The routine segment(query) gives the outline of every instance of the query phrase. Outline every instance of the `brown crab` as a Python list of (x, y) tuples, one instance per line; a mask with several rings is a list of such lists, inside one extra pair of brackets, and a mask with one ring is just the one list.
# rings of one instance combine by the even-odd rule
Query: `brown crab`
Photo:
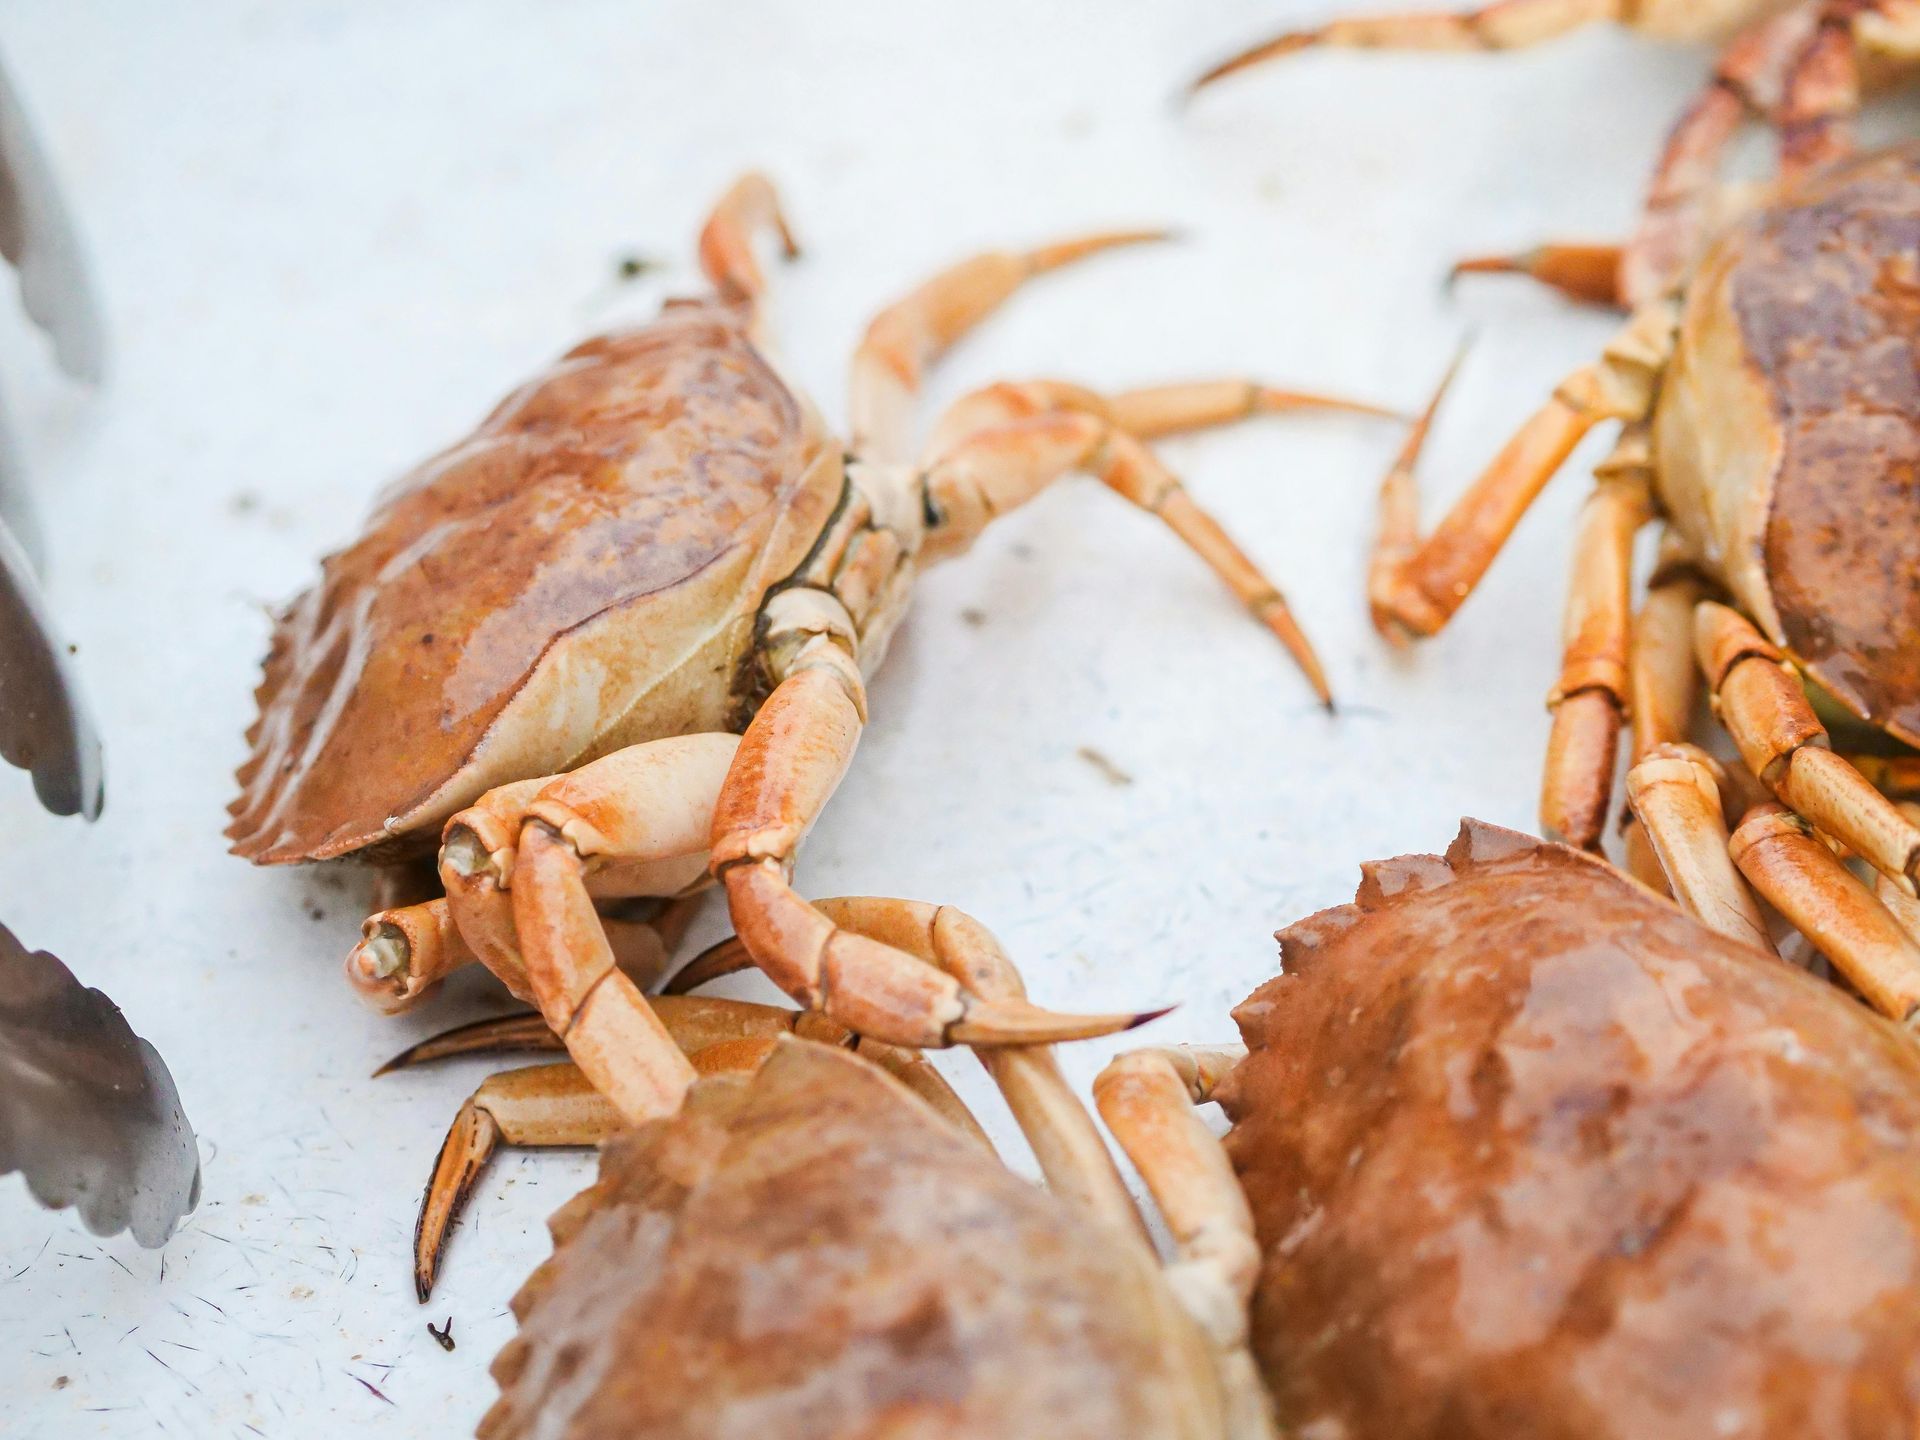
[[(1099, 1437), (1103, 1440), (1253, 1440), (1273, 1434), (1245, 1346), (1213, 1346), (1160, 1274), (1139, 1219), (1096, 1130), (1044, 1046), (981, 1052), (1046, 1172), (1051, 1195), (1007, 1172), (965, 1109), (918, 1054), (858, 1042), (815, 1014), (682, 996), (661, 1011), (700, 1076), (679, 1114), (621, 1132), (619, 1115), (570, 1064), (527, 1068), (490, 1080), (470, 1108), (530, 1144), (607, 1140), (598, 1183), (554, 1216), (555, 1251), (513, 1302), (522, 1330), (493, 1364), (502, 1395), (479, 1429), (490, 1440), (527, 1436), (778, 1437)], [(985, 995), (1018, 997), (1020, 980), (990, 935), (959, 913), (921, 905), (897, 942)], [(843, 924), (865, 913), (898, 916), (886, 901), (821, 901)], [(509, 1022), (450, 1038), (443, 1051), (515, 1039)], [(525, 1037), (552, 1048), (551, 1034), (528, 1030)]]
[[(1144, 1051), (1116, 1060), (1095, 1085), (1101, 1111), (1159, 1200), (1191, 1278), (1250, 1319), (1254, 1356), (1291, 1434), (1363, 1440), (1481, 1437), (1904, 1440), (1920, 1429), (1920, 1048), (1832, 985), (1707, 928), (1585, 853), (1468, 821), (1445, 858), (1418, 855), (1367, 866), (1356, 900), (1280, 932), (1285, 971), (1236, 1010), (1245, 1049)], [(1217, 1099), (1233, 1124), (1223, 1147), (1191, 1107)]]
[[(1625, 424), (1579, 525), (1541, 805), (1547, 834), (1597, 849), (1610, 805), (1619, 732), (1630, 714), (1636, 760), (1687, 738), (1698, 668), (1747, 769), (1798, 818), (1762, 817), (1767, 834), (1809, 822), (1910, 893), (1920, 866), (1920, 830), (1834, 749), (1801, 681), (1853, 722), (1895, 746), (1920, 742), (1920, 482), (1920, 144), (1840, 160), (1803, 177), (1714, 242), (1678, 297), (1643, 305), (1597, 363), (1571, 374), (1425, 540), (1419, 537), (1411, 467), (1422, 437), (1418, 431), (1383, 488), (1381, 534), (1369, 590), (1378, 627), (1396, 641), (1435, 633), (1470, 593), (1529, 504), (1587, 431), (1610, 418)], [(1872, 968), (1876, 1000), (1902, 1019), (1920, 1005), (1920, 950), (1872, 943), (1856, 954), (1837, 932), (1819, 943), (1857, 982)], [(1845, 887), (1837, 867), (1769, 864), (1742, 845), (1742, 869), (1785, 914), (1813, 917)], [(1639, 618), (1629, 615), (1633, 537), (1656, 513), (1665, 519), (1667, 543)], [(1754, 796), (1728, 796), (1744, 811)]]
[(587, 342), (504, 401), (478, 431), (397, 483), (354, 545), (324, 561), (322, 579), (279, 620), (229, 832), (235, 852), (262, 865), (352, 857), (398, 862), (438, 848), (440, 897), (376, 913), (348, 964), (355, 981), (388, 1007), (410, 1001), (451, 967), (476, 958), (543, 1015), (596, 1084), (631, 1121), (672, 1111), (695, 1076), (627, 971), (654, 969), (662, 956), (647, 915), (615, 914), (612, 938), (597, 908), (633, 897), (678, 898), (716, 878), (752, 958), (796, 1000), (879, 1040), (916, 1045), (1024, 1041), (1110, 1031), (1136, 1017), (1064, 1018), (1018, 1001), (988, 1004), (882, 941), (838, 927), (790, 886), (794, 850), (841, 778), (866, 718), (865, 677), (880, 661), (922, 565), (963, 551), (990, 520), (1079, 469), (1163, 519), (1295, 653), (1324, 694), (1319, 667), (1279, 593), (1146, 448), (1140, 437), (1307, 405), (1364, 408), (1240, 382), (1179, 385), (1106, 399), (1065, 383), (993, 386), (956, 404), (915, 464), (908, 434), (921, 369), (1031, 277), (1154, 233), (1128, 232), (972, 259), (938, 276), (876, 318), (852, 362), (850, 452), (775, 371), (759, 333), (755, 229), (786, 230), (769, 183), (749, 175), (723, 197), (699, 240), (715, 299), (671, 304), (655, 323)]
[(1414, 50), (1498, 50), (1535, 45), (1587, 25), (1613, 21), (1665, 42), (1694, 42), (1729, 37), (1711, 79), (1682, 111), (1663, 148), (1636, 230), (1624, 246), (1550, 242), (1516, 256), (1495, 256), (1463, 261), (1455, 273), (1524, 273), (1580, 299), (1636, 307), (1659, 298), (1683, 278), (1697, 257), (1700, 238), (1714, 228), (1719, 161), (1746, 118), (1756, 115), (1776, 127), (1788, 166), (1806, 169), (1845, 150), (1863, 86), (1879, 85), (1920, 63), (1920, 4), (1913, 0), (1498, 0), (1462, 13), (1416, 12), (1345, 18), (1269, 39), (1216, 65), (1193, 84), (1195, 89), (1270, 59), (1323, 45)]

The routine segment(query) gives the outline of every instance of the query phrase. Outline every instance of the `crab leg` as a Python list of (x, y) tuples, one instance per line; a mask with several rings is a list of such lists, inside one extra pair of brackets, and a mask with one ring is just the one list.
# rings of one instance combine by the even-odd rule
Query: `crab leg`
[(1629, 304), (1644, 303), (1675, 288), (1699, 255), (1717, 218), (1713, 201), (1727, 150), (1748, 115), (1771, 115), (1795, 60), (1811, 37), (1819, 5), (1803, 3), (1746, 27), (1727, 45), (1708, 84), (1687, 107), (1671, 129), (1645, 198), (1640, 221), (1621, 261), (1621, 289)]
[(1317, 655), (1294, 619), (1283, 595), (1142, 442), (1107, 419), (1085, 411), (1057, 410), (971, 434), (935, 461), (925, 475), (927, 499), (938, 520), (928, 530), (923, 553), (930, 562), (963, 552), (992, 519), (1027, 502), (1064, 475), (1085, 470), (1118, 494), (1158, 517), (1196, 553), (1291, 653), (1324, 704), (1332, 705), (1330, 691)]
[[(786, 675), (759, 709), (742, 740), (713, 816), (711, 869), (723, 885), (740, 939), (759, 967), (800, 1005), (818, 1010), (873, 1039), (922, 1049), (962, 1043), (978, 1045), (1034, 1044), (1117, 1032), (1150, 1018), (1135, 1014), (1079, 1017), (1056, 1014), (1019, 1000), (980, 996), (894, 947), (842, 929), (794, 891), (787, 876), (796, 847), (845, 773), (863, 723), (865, 691), (856, 666), (842, 645), (852, 626), (840, 611), (841, 636), (815, 632), (781, 666)], [(790, 637), (778, 615), (772, 616), (768, 653), (781, 656)]]
[[(676, 1109), (692, 1071), (661, 1029), (633, 980), (621, 969), (586, 880), (589, 857), (602, 878), (639, 883), (642, 893), (671, 893), (699, 876), (704, 866), (706, 824), (737, 743), (733, 736), (696, 734), (631, 746), (561, 777), (502, 786), (447, 822), (440, 864), (452, 915), (468, 945), (518, 997), (536, 1003), (576, 1060), (630, 1120)], [(618, 790), (637, 808), (621, 814), (598, 805), (598, 795)]]
[(1733, 862), (1722, 807), (1719, 766), (1706, 753), (1688, 744), (1661, 745), (1639, 760), (1628, 774), (1627, 795), (1634, 814), (1639, 817), (1676, 901), (1709, 928), (1772, 953), (1774, 948), (1758, 905)]
[(724, 300), (755, 307), (767, 288), (764, 274), (753, 252), (752, 242), (757, 231), (770, 228), (777, 234), (785, 258), (791, 260), (799, 256), (799, 248), (783, 215), (775, 188), (765, 175), (751, 171), (738, 179), (716, 204), (699, 237), (698, 252), (702, 268)]
[[(450, 1231), (487, 1162), (501, 1143), (532, 1147), (597, 1145), (625, 1124), (621, 1114), (576, 1064), (564, 1062), (509, 1070), (488, 1078), (460, 1108), (437, 1157), (423, 1198), (415, 1236), (415, 1280), (419, 1300), (429, 1299)], [(660, 1019), (697, 1074), (754, 1070), (780, 1035), (792, 1035), (841, 1046), (854, 1039), (846, 1029), (809, 1012), (705, 997), (680, 997), (660, 1003)], [(518, 1016), (464, 1027), (421, 1043), (384, 1065), (380, 1073), (449, 1056), (513, 1050), (560, 1049), (560, 1042), (537, 1016)], [(861, 1042), (858, 1051), (897, 1077), (951, 1123), (989, 1150), (992, 1146), (969, 1111), (934, 1068), (919, 1057)]]
[(1247, 68), (1310, 48), (1327, 47), (1439, 51), (1507, 50), (1537, 45), (1591, 24), (1622, 19), (1628, 8), (1624, 0), (1496, 0), (1479, 8), (1460, 12), (1420, 11), (1336, 19), (1316, 28), (1283, 33), (1218, 62), (1192, 83), (1192, 92)]
[(1778, 804), (1764, 804), (1750, 812), (1730, 840), (1732, 858), (1755, 888), (1816, 945), (1877, 1011), (1912, 1028), (1920, 1021), (1920, 945), (1816, 835), (1807, 821)]
[[(1701, 680), (1692, 653), (1693, 610), (1704, 588), (1699, 575), (1677, 550), (1669, 531), (1645, 598), (1633, 620), (1629, 650), (1628, 711), (1631, 722), (1631, 756), (1637, 764), (1661, 746), (1686, 742)], [(1665, 890), (1668, 885), (1664, 866), (1649, 841), (1638, 814), (1630, 804), (1623, 822), (1623, 846), (1629, 871), (1653, 888)]]
[(1715, 711), (1733, 738), (1748, 769), (1786, 805), (1911, 892), (1920, 869), (1920, 829), (1829, 746), (1828, 736), (1782, 653), (1739, 613), (1714, 601), (1703, 601), (1694, 611), (1697, 660), (1712, 690)]
[(1094, 1095), (1103, 1119), (1147, 1185), (1173, 1237), (1179, 1259), (1166, 1271), (1169, 1283), (1215, 1345), (1237, 1418), (1234, 1435), (1274, 1434), (1268, 1402), (1248, 1351), (1248, 1310), (1262, 1260), (1250, 1208), (1222, 1144), (1194, 1113), (1245, 1054), (1239, 1047), (1212, 1049), (1180, 1047), (1138, 1051), (1115, 1058), (1095, 1081)]
[(1170, 234), (1162, 229), (1101, 233), (1018, 252), (987, 252), (947, 269), (874, 317), (853, 358), (849, 386), (851, 449), (858, 458), (872, 463), (907, 463), (913, 456), (913, 405), (925, 368), (1009, 298), (1027, 280), (1115, 247), (1167, 240)]
[(1625, 718), (1629, 680), (1632, 548), (1635, 536), (1652, 515), (1646, 429), (1636, 425), (1625, 430), (1582, 512), (1563, 626), (1565, 640), (1561, 673), (1547, 701), (1553, 718), (1542, 789), (1541, 816), (1545, 835), (1598, 854), (1612, 797), (1619, 736)]
[(1625, 306), (1620, 280), (1623, 246), (1581, 242), (1549, 242), (1515, 254), (1476, 256), (1456, 262), (1449, 274), (1450, 284), (1465, 275), (1503, 274), (1523, 275), (1578, 302), (1616, 308)]
[(1423, 542), (1417, 540), (1413, 470), (1428, 427), (1421, 423), (1383, 484), (1381, 498), (1382, 526), (1369, 588), (1376, 626), (1391, 641), (1431, 635), (1441, 629), (1480, 580), (1529, 506), (1591, 428), (1608, 419), (1640, 421), (1649, 413), (1655, 382), (1674, 344), (1676, 311), (1664, 301), (1638, 312), (1608, 346), (1600, 362), (1577, 370), (1560, 384), (1552, 399), (1528, 421)]
[(1787, 77), (1779, 113), (1781, 171), (1789, 179), (1848, 155), (1855, 147), (1854, 127), (1861, 104), (1860, 81), (1854, 33), (1855, 13), (1873, 8), (1862, 4), (1825, 4), (1817, 30), (1796, 55)]
[[(450, 972), (480, 960), (458, 929), (449, 900), (443, 897), (420, 904), (375, 912), (364, 921), (362, 939), (347, 956), (346, 976), (359, 997), (381, 1013), (396, 1014), (411, 1008)], [(601, 923), (619, 966), (639, 987), (647, 988), (666, 970), (674, 937), (663, 932), (660, 922), (623, 919), (602, 914)], [(503, 952), (496, 954), (496, 967), (508, 963)], [(522, 969), (519, 989), (527, 988)]]
[[(1122, 1231), (1144, 1239), (1142, 1223), (1107, 1150), (1046, 1046), (979, 1049), (977, 1056), (996, 1083), (1029, 1142), (1052, 1192)], [(1024, 1000), (1024, 983), (995, 937), (979, 921), (952, 907), (876, 896), (815, 900), (814, 907), (842, 929), (891, 946), (955, 977), (972, 993), (990, 998)], [(753, 964), (736, 936), (698, 957), (670, 981), (670, 990), (682, 991)]]

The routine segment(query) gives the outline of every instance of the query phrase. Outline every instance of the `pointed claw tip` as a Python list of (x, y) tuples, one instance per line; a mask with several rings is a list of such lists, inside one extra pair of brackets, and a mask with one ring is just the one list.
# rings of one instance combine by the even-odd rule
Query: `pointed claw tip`
[(1179, 1008), (1178, 1002), (1155, 1009), (1136, 1013), (1124, 1029), (1131, 1031), (1161, 1018)]

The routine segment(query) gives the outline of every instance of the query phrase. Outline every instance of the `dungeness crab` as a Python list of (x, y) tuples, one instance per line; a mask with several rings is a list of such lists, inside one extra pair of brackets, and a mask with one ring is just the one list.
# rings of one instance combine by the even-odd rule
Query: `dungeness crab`
[[(586, 342), (504, 401), (477, 431), (390, 489), (360, 540), (324, 562), (321, 582), (290, 606), (276, 627), (229, 833), (235, 853), (264, 865), (343, 858), (399, 862), (437, 849), (442, 898), (387, 909), (370, 920), (349, 972), (380, 1001), (403, 1004), (452, 966), (476, 958), (543, 1015), (595, 1086), (632, 1122), (673, 1112), (696, 1074), (618, 961), (599, 907), (639, 896), (673, 900), (717, 879), (751, 957), (798, 1002), (877, 1040), (912, 1046), (1025, 1042), (1114, 1031), (1136, 1017), (1061, 1018), (1017, 999), (988, 1003), (882, 940), (838, 926), (790, 885), (795, 849), (844, 774), (866, 718), (866, 688), (923, 565), (966, 549), (989, 521), (1079, 469), (1163, 519), (1325, 683), (1281, 596), (1147, 449), (1140, 437), (1325, 401), (1238, 382), (1176, 386), (1106, 399), (1066, 384), (997, 385), (956, 404), (917, 464), (908, 438), (921, 369), (1031, 277), (1150, 233), (1113, 234), (970, 260), (938, 276), (875, 319), (853, 361), (851, 442), (846, 450), (768, 361), (757, 312), (764, 281), (749, 244), (762, 225), (787, 234), (769, 183), (749, 175), (720, 201), (699, 242), (714, 298), (671, 304), (654, 323)], [(642, 931), (634, 953), (659, 960)]]

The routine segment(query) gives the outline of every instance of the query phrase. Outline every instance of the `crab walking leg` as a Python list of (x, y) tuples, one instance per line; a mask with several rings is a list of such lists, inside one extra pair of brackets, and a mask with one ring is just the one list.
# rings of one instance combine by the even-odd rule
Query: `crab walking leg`
[(1268, 1398), (1248, 1352), (1249, 1307), (1261, 1262), (1250, 1208), (1222, 1144), (1194, 1113), (1245, 1053), (1238, 1047), (1211, 1049), (1180, 1047), (1132, 1052), (1114, 1059), (1095, 1081), (1093, 1094), (1103, 1119), (1149, 1188), (1177, 1247), (1177, 1260), (1167, 1271), (1168, 1282), (1211, 1339), (1221, 1359), (1221, 1373), (1233, 1405), (1235, 1436), (1275, 1434)]
[(1251, 380), (1233, 378), (1210, 381), (1179, 382), (1115, 392), (1107, 400), (1108, 413), (1119, 427), (1144, 440), (1232, 424), (1257, 417), (1306, 412), (1320, 412), (1386, 419), (1405, 419), (1401, 414), (1387, 407), (1327, 394), (1276, 387)]
[[(1629, 652), (1628, 711), (1631, 723), (1631, 757), (1636, 764), (1662, 746), (1686, 742), (1701, 681), (1692, 646), (1693, 610), (1704, 588), (1699, 574), (1678, 550), (1669, 531), (1642, 606), (1633, 618)], [(1638, 814), (1631, 804), (1623, 820), (1623, 846), (1629, 871), (1654, 889), (1668, 889), (1665, 867), (1650, 842)]]
[(1465, 51), (1515, 49), (1540, 44), (1591, 24), (1622, 19), (1629, 11), (1629, 0), (1495, 0), (1476, 9), (1460, 11), (1417, 11), (1337, 19), (1313, 29), (1291, 31), (1266, 40), (1219, 62), (1192, 82), (1192, 92), (1259, 64), (1315, 47), (1368, 48), (1420, 51)]
[(1564, 644), (1561, 673), (1547, 701), (1553, 718), (1542, 787), (1541, 816), (1545, 836), (1598, 854), (1612, 798), (1619, 738), (1627, 710), (1631, 616), (1631, 579), (1633, 540), (1652, 512), (1647, 435), (1641, 425), (1624, 432), (1584, 508), (1577, 535), (1563, 628)]
[(914, 455), (913, 408), (924, 370), (961, 337), (992, 313), (1028, 280), (1112, 248), (1168, 240), (1171, 234), (1163, 230), (1130, 230), (1091, 235), (1019, 252), (988, 252), (951, 267), (879, 313), (870, 324), (852, 359), (849, 392), (851, 451), (858, 459), (873, 463), (908, 463)]
[[(415, 1236), (415, 1287), (422, 1302), (428, 1298), (444, 1254), (447, 1236), (487, 1163), (500, 1144), (547, 1147), (600, 1144), (625, 1123), (623, 1116), (577, 1065), (569, 1062), (510, 1070), (488, 1078), (460, 1108), (438, 1155), (423, 1198)], [(843, 1027), (810, 1012), (706, 997), (679, 997), (659, 1004), (661, 1021), (696, 1073), (754, 1069), (775, 1039), (789, 1033), (828, 1044), (847, 1045), (856, 1039)], [(382, 1066), (383, 1072), (449, 1056), (513, 1050), (559, 1049), (559, 1041), (538, 1017), (524, 1016), (462, 1028), (425, 1042)], [(991, 1150), (975, 1119), (938, 1073), (920, 1059), (861, 1042), (858, 1050), (891, 1072), (958, 1129)]]
[(799, 248), (781, 210), (776, 189), (763, 173), (751, 172), (739, 178), (715, 206), (700, 235), (698, 249), (701, 267), (724, 300), (755, 306), (766, 290), (765, 276), (753, 252), (753, 238), (762, 229), (772, 229), (777, 235), (786, 259), (798, 258)]
[(1731, 735), (1748, 769), (1790, 808), (1911, 892), (1920, 869), (1920, 829), (1829, 746), (1829, 738), (1781, 651), (1736, 611), (1713, 601), (1704, 601), (1695, 610), (1695, 641), (1698, 663), (1712, 691), (1715, 711)]
[(1658, 746), (1634, 765), (1627, 778), (1628, 801), (1654, 851), (1676, 901), (1709, 928), (1772, 953), (1774, 949), (1761, 912), (1729, 853), (1729, 834), (1722, 809), (1719, 766), (1703, 751), (1688, 744)]
[[(1920, 946), (1920, 899), (1903, 891), (1887, 876), (1876, 873), (1874, 891), (1875, 896), (1912, 940)], [(1910, 820), (1920, 822), (1920, 804), (1904, 801), (1898, 804), (1901, 813)]]
[(1871, 8), (1850, 3), (1824, 4), (1818, 27), (1795, 58), (1787, 77), (1779, 116), (1781, 173), (1787, 180), (1850, 154), (1855, 147), (1855, 124), (1862, 99), (1854, 27), (1856, 12)]
[(977, 390), (951, 405), (935, 424), (922, 454), (937, 460), (975, 433), (1063, 410), (1096, 416), (1143, 441), (1224, 426), (1264, 416), (1313, 411), (1390, 419), (1403, 419), (1391, 409), (1349, 399), (1268, 386), (1244, 378), (1156, 385), (1105, 395), (1067, 381), (1002, 382)]
[[(977, 1049), (976, 1056), (993, 1079), (1032, 1148), (1051, 1192), (1120, 1231), (1144, 1241), (1147, 1232), (1107, 1149), (1047, 1046)], [(898, 949), (957, 979), (971, 993), (985, 998), (1022, 1002), (1026, 998), (1023, 980), (995, 936), (977, 920), (954, 907), (880, 897), (849, 897), (815, 902), (816, 907), (841, 928)]]
[(1920, 947), (1894, 917), (1813, 832), (1807, 821), (1778, 804), (1765, 804), (1751, 811), (1731, 837), (1730, 850), (1736, 864), (1758, 892), (1785, 915), (1847, 978), (1871, 1005), (1889, 1018), (1920, 1031)]
[(1641, 421), (1649, 414), (1656, 379), (1674, 345), (1677, 310), (1663, 301), (1639, 311), (1609, 345), (1599, 362), (1574, 372), (1520, 430), (1424, 541), (1415, 541), (1417, 504), (1412, 475), (1427, 428), (1421, 424), (1382, 488), (1382, 528), (1370, 585), (1375, 623), (1389, 640), (1432, 635), (1444, 626), (1479, 581), (1535, 498), (1587, 433), (1605, 420)]
[(1726, 47), (1707, 86), (1689, 104), (1671, 129), (1643, 202), (1640, 219), (1621, 259), (1620, 287), (1627, 304), (1642, 304), (1671, 291), (1690, 270), (1714, 225), (1723, 161), (1745, 118), (1773, 113), (1791, 67), (1814, 31), (1819, 5), (1802, 2), (1745, 28)]
[(1281, 593), (1142, 442), (1102, 417), (1082, 412), (1058, 411), (972, 434), (932, 464), (925, 477), (927, 499), (936, 520), (928, 530), (923, 553), (930, 562), (964, 552), (991, 520), (1025, 503), (1065, 475), (1085, 470), (1127, 500), (1157, 516), (1221, 578), (1246, 607), (1282, 641), (1325, 705), (1333, 703), (1323, 668)]
[[(1151, 1018), (1135, 1014), (1085, 1017), (1055, 1014), (1020, 1000), (975, 996), (953, 978), (890, 946), (843, 929), (793, 891), (788, 875), (795, 850), (845, 772), (863, 723), (865, 694), (856, 664), (831, 634), (819, 633), (803, 641), (782, 666), (784, 677), (758, 711), (743, 738), (713, 815), (711, 868), (724, 887), (740, 941), (759, 967), (799, 1004), (834, 1018), (862, 1035), (892, 1044), (928, 1049), (954, 1044), (993, 1045), (1045, 1043), (1117, 1032)], [(767, 647), (776, 657), (786, 649), (781, 624), (774, 623)]]
[(1522, 275), (1579, 303), (1618, 308), (1626, 307), (1620, 277), (1625, 248), (1619, 245), (1581, 242), (1548, 242), (1516, 254), (1474, 256), (1456, 262), (1447, 276), (1450, 284), (1467, 275)]
[(499, 1144), (546, 1146), (584, 1146), (597, 1144), (619, 1129), (620, 1115), (575, 1065), (562, 1063), (511, 1070), (488, 1078), (462, 1106), (437, 1156), (416, 1222), (414, 1275), (417, 1299), (424, 1304), (431, 1296), (450, 1227), (465, 1205), (483, 1169)]

